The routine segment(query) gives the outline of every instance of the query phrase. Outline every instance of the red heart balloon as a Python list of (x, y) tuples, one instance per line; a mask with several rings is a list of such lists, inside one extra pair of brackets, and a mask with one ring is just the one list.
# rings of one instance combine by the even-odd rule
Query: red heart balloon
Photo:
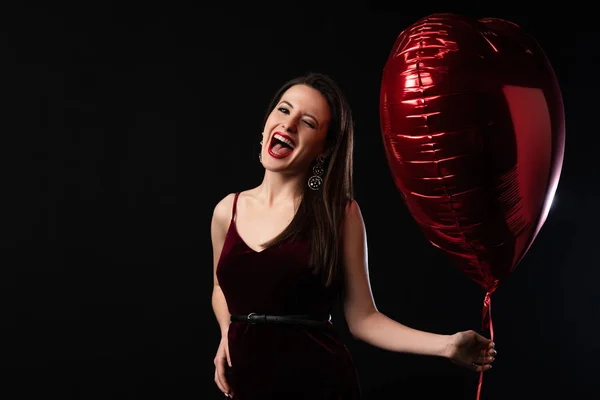
[(513, 270), (528, 250), (546, 219), (558, 182), (563, 160), (565, 135), (563, 105), (559, 87), (552, 67), (538, 43), (515, 24), (504, 20), (489, 18), (477, 20), (453, 14), (434, 14), (421, 19), (400, 33), (384, 68), (381, 88), (380, 113), (384, 147), (391, 172), (409, 210), (430, 242), (445, 252), (461, 270), (491, 294)]
[[(380, 113), (384, 147), (391, 173), (408, 209), (430, 242), (449, 256), (457, 267), (486, 290), (482, 320), (484, 329), (489, 328), (494, 341), (491, 317), (491, 295), (502, 281), (508, 277), (526, 253), (546, 220), (557, 186), (563, 162), (565, 135), (563, 102), (553, 69), (538, 43), (515, 24), (501, 19), (487, 18), (478, 20), (452, 14), (434, 14), (421, 19), (400, 33), (385, 65), (381, 84)], [(480, 394), (482, 379), (481, 374), (477, 398)]]

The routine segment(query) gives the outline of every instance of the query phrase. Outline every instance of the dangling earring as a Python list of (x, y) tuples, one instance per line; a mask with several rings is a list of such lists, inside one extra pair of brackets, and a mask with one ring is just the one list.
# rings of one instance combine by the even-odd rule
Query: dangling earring
[(324, 159), (322, 156), (318, 156), (312, 170), (314, 175), (309, 178), (308, 183), (309, 188), (313, 190), (319, 190), (323, 182), (322, 176), (324, 173), (324, 169), (323, 165), (324, 163)]
[[(263, 142), (262, 138), (260, 142), (261, 148), (261, 149), (260, 149), (258, 157), (260, 162), (262, 162), (262, 149)], [(264, 138), (264, 131), (262, 134)]]

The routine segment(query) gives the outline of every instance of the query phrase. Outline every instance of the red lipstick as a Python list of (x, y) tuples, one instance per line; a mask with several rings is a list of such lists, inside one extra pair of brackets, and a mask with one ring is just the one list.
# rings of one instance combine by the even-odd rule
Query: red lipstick
[(295, 143), (293, 139), (289, 136), (280, 132), (275, 132), (272, 136), (268, 148), (268, 154), (274, 158), (279, 159), (284, 158), (288, 156), (293, 152), (295, 147)]

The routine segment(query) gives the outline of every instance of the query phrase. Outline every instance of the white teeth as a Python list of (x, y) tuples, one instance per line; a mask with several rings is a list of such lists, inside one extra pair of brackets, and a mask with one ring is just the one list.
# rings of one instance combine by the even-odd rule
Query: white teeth
[(288, 145), (293, 149), (295, 148), (295, 144), (293, 142), (286, 138), (278, 134), (275, 134), (274, 137), (275, 138), (280, 141), (287, 144)]

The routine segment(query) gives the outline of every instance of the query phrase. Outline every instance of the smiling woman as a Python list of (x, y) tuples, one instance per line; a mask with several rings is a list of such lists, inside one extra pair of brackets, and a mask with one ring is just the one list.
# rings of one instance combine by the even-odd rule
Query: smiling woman
[[(310, 265), (317, 270), (327, 269), (327, 284), (331, 283), (336, 273), (338, 250), (339, 227), (346, 207), (352, 196), (352, 160), (353, 128), (351, 110), (339, 87), (327, 76), (320, 74), (309, 74), (286, 83), (275, 95), (269, 106), (264, 125), (261, 161), (265, 169), (265, 175), (261, 187), (278, 187), (284, 197), (294, 198), (295, 203), (286, 223), (278, 229), (267, 231), (264, 237), (265, 246), (270, 246), (303, 235), (311, 242)], [(321, 221), (313, 224), (313, 220)]]
[(348, 327), (355, 338), (386, 350), (444, 357), (477, 371), (488, 370), (495, 353), (492, 342), (472, 331), (441, 335), (415, 330), (390, 319), (376, 310), (368, 280), (366, 234), (359, 206), (352, 196), (352, 160), (353, 126), (350, 108), (337, 85), (325, 75), (315, 73), (288, 81), (273, 97), (264, 123), (261, 159), (265, 172), (262, 183), (254, 188), (229, 194), (214, 209), (211, 228), (214, 268), (213, 308), (222, 332), (222, 337), (215, 359), (215, 382), (225, 395), (238, 399), (296, 398), (301, 399), (360, 399), (359, 381), (352, 358), (329, 318), (336, 299), (341, 298)]
[[(269, 155), (275, 158), (280, 159), (286, 157), (292, 153), (296, 146), (296, 145), (292, 137), (287, 134), (277, 131), (272, 135), (272, 139), (269, 143)], [(308, 91), (312, 90), (309, 86), (299, 85), (289, 89), (286, 93), (284, 97), (300, 97), (300, 102), (303, 97), (310, 98), (310, 93), (301, 93), (304, 91)], [(318, 119), (312, 115), (304, 112), (304, 119), (301, 121), (312, 130), (316, 130), (319, 126)], [(290, 114), (290, 110), (294, 110), (294, 106), (290, 101), (282, 100), (277, 110), (277, 112), (288, 115)], [(275, 115), (273, 119), (277, 121), (277, 113), (274, 113)], [(320, 141), (318, 137), (316, 141)]]

